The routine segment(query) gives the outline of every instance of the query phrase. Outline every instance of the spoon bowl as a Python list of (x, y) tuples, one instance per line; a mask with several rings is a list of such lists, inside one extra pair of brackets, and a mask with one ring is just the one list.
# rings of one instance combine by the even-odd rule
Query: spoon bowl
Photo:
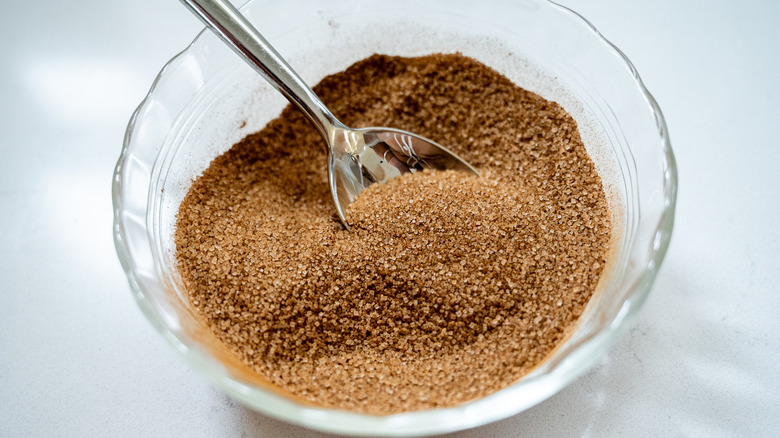
[(439, 170), (453, 170), (479, 174), (470, 165), (442, 146), (431, 140), (407, 131), (392, 128), (376, 127), (353, 129), (337, 126), (328, 142), (329, 148), (328, 167), (330, 188), (340, 220), (345, 227), (349, 229), (346, 219), (347, 208), (364, 189), (375, 183), (385, 183), (391, 178), (426, 169)]
[(328, 157), (328, 171), (330, 188), (340, 222), (349, 230), (346, 214), (348, 205), (367, 187), (375, 183), (383, 183), (396, 176), (425, 169), (438, 170), (456, 170), (478, 175), (475, 169), (455, 154), (433, 141), (413, 133), (397, 129), (380, 127), (352, 129), (340, 122), (311, 89), (249, 21), (228, 0), (180, 0), (184, 4), (263, 77), (303, 112), (325, 140)]

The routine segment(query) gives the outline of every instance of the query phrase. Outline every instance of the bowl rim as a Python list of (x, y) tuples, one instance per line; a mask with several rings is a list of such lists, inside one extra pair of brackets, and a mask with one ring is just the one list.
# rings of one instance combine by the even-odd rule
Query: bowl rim
[[(210, 30), (203, 28), (189, 44), (167, 62), (155, 78), (147, 94), (133, 112), (126, 129), (121, 152), (112, 174), (113, 236), (116, 251), (136, 302), (144, 315), (167, 342), (188, 364), (199, 371), (213, 384), (251, 408), (259, 409), (266, 415), (307, 427), (331, 433), (360, 434), (370, 433), (377, 436), (420, 435), (451, 432), (481, 426), (516, 414), (548, 398), (591, 368), (592, 364), (559, 376), (563, 383), (555, 390), (538, 389), (542, 395), (536, 402), (528, 406), (522, 405), (507, 409), (481, 409), (478, 417), (466, 411), (469, 407), (495, 397), (510, 397), (516, 383), (488, 396), (453, 407), (432, 409), (387, 415), (372, 415), (337, 409), (308, 406), (287, 400), (277, 394), (269, 394), (269, 401), (287, 403), (296, 408), (293, 414), (272, 406), (259, 407), (250, 401), (244, 389), (264, 391), (229, 375), (222, 367), (204, 363), (203, 353), (192, 348), (167, 326), (143, 293), (123, 230), (122, 176), (135, 128), (141, 114), (149, 105), (164, 76), (179, 63)], [(669, 246), (674, 222), (678, 184), (678, 171), (664, 116), (657, 102), (645, 85), (633, 64), (624, 53), (598, 31), (592, 23), (576, 12), (551, 0), (541, 0), (578, 20), (625, 64), (653, 114), (660, 139), (660, 146), (663, 156), (663, 210), (653, 232), (653, 245), (641, 273), (630, 288), (632, 292), (626, 298), (613, 322), (598, 335), (586, 342), (594, 342), (598, 337), (602, 351), (606, 351), (614, 344), (620, 332), (625, 331), (646, 299)], [(422, 415), (432, 415), (449, 421), (431, 421), (423, 428), (406, 420)], [(355, 420), (357, 425), (342, 421), (335, 421), (334, 415), (340, 418)], [(238, 9), (247, 8), (254, 0), (249, 0)]]

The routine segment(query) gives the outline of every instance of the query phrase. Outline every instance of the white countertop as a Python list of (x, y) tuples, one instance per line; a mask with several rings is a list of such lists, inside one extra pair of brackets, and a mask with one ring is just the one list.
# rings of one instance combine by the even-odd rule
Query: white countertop
[[(2, 66), (0, 70), (0, 261), (0, 436), (155, 437), (232, 437), (321, 436), (242, 408), (189, 369), (153, 330), (134, 302), (112, 245), (110, 181), (128, 119), (164, 63), (187, 44), (202, 26), (175, 0), (54, 1), (6, 2), (0, 15)], [(755, 2), (566, 0), (630, 57), (666, 115), (680, 171), (677, 219), (670, 249), (650, 296), (634, 326), (593, 370), (544, 403), (511, 418), (452, 436), (463, 437), (560, 436), (776, 436), (780, 431), (780, 192), (778, 131), (780, 127), (780, 2)]]

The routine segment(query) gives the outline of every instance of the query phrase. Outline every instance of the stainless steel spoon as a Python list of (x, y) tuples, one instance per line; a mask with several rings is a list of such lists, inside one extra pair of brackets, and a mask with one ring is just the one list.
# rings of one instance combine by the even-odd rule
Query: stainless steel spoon
[(477, 174), (475, 169), (456, 155), (435, 142), (410, 132), (391, 128), (376, 127), (357, 129), (350, 128), (341, 123), (299, 76), (238, 10), (226, 0), (180, 0), (237, 53), (241, 56), (290, 101), (300, 109), (317, 129), (325, 141), (328, 155), (329, 184), (339, 218), (344, 227), (349, 229), (346, 217), (347, 207), (363, 189), (374, 183), (383, 183), (395, 176), (424, 169), (447, 170), (451, 169)]

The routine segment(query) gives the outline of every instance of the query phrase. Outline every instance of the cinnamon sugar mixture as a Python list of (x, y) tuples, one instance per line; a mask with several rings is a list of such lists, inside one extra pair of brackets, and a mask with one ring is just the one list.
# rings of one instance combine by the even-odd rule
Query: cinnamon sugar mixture
[(238, 357), (274, 384), (318, 405), (381, 414), (456, 405), (509, 386), (543, 360), (566, 335), (593, 293), (605, 263), (611, 229), (609, 212), (601, 181), (581, 141), (575, 122), (560, 106), (520, 88), (487, 66), (459, 54), (406, 58), (375, 55), (323, 80), (314, 90), (344, 123), (350, 126), (391, 126), (419, 133), (449, 147), (480, 170), (482, 178), (451, 172), (419, 172), (368, 188), (347, 211), (353, 231), (344, 231), (334, 217), (320, 137), (299, 112), (289, 107), (261, 131), (245, 138), (213, 163), (192, 185), (178, 212), (176, 239), (178, 266), (193, 307)]

